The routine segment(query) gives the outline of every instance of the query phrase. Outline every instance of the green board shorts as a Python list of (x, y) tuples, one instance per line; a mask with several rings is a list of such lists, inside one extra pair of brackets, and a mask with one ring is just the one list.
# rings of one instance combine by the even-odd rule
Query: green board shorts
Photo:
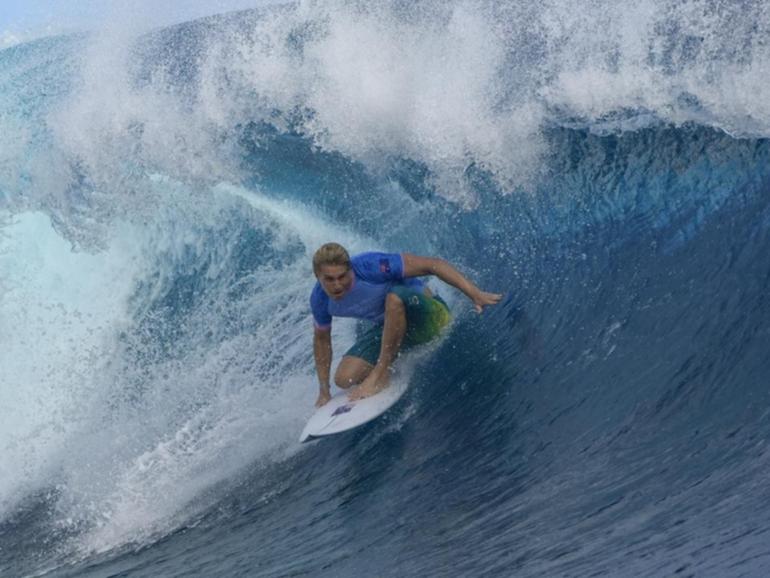
[[(427, 297), (422, 290), (416, 290), (407, 286), (399, 285), (391, 289), (389, 293), (395, 293), (405, 305), (407, 322), (407, 328), (400, 351), (406, 351), (414, 347), (428, 342), (439, 336), (442, 329), (451, 321), (451, 314), (447, 305), (439, 296)], [(379, 324), (363, 323), (358, 326), (355, 344), (344, 355), (363, 359), (372, 365), (376, 365), (381, 348), (383, 325)]]

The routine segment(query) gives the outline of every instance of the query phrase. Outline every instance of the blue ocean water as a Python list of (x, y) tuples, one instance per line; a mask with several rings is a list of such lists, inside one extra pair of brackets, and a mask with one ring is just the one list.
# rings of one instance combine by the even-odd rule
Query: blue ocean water
[[(144, 30), (123, 20), (91, 34), (46, 38), (0, 50), (0, 576), (765, 576), (770, 568), (770, 491), (768, 487), (770, 287), (770, 95), (768, 91), (770, 17), (763, 3), (633, 1), (542, 4), (473, 1), (364, 3), (334, 0), (217, 16), (160, 30)], [(411, 385), (403, 401), (381, 419), (347, 434), (300, 446), (296, 441), (315, 400), (308, 295), (313, 283), (310, 258), (318, 244), (337, 239), (353, 251), (379, 249), (443, 256), (483, 287), (506, 294), (502, 303), (477, 317), (463, 296), (435, 283), (452, 304), (457, 319), (437, 349), (404, 373)], [(354, 326), (334, 323), (335, 352), (352, 342)]]

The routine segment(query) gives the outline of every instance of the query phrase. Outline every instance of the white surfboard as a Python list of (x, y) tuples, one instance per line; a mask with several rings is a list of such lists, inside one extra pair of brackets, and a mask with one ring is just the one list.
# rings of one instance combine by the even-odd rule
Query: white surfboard
[(408, 383), (406, 380), (401, 382), (392, 382), (387, 388), (372, 396), (357, 401), (348, 401), (347, 390), (339, 393), (323, 406), (317, 409), (310, 418), (302, 432), (299, 441), (304, 442), (315, 438), (347, 431), (362, 425), (378, 417), (384, 413), (402, 397), (407, 388)]

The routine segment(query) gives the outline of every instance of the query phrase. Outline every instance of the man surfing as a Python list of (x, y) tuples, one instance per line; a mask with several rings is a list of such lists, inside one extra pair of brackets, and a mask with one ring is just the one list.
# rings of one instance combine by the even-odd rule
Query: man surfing
[(352, 388), (348, 395), (350, 400), (361, 399), (375, 394), (388, 386), (391, 366), (399, 352), (430, 341), (438, 336), (451, 319), (449, 308), (439, 296), (435, 296), (419, 277), (433, 275), (463, 292), (473, 303), (477, 313), (481, 313), (484, 307), (498, 303), (503, 295), (482, 291), (447, 262), (441, 259), (414, 255), (370, 252), (350, 257), (345, 248), (336, 243), (327, 243), (318, 249), (313, 258), (313, 268), (317, 282), (311, 294), (310, 302), (314, 323), (314, 356), (320, 390), (315, 406), (321, 407), (330, 400), (330, 373), (332, 357), (331, 326), (333, 317), (351, 317), (371, 322), (370, 327), (358, 335), (355, 343), (344, 355), (334, 376), (335, 385), (344, 389)]

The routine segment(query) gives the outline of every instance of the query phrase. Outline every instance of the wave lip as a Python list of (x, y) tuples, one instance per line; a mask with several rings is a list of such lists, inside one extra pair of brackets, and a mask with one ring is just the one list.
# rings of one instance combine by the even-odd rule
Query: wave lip
[[(7, 133), (28, 136), (3, 143), (12, 172), (0, 171), (0, 190), (28, 208), (60, 206), (62, 224), (75, 221), (82, 203), (105, 220), (114, 212), (137, 210), (122, 192), (147, 196), (146, 173), (160, 173), (207, 188), (221, 181), (244, 183), (252, 176), (244, 162), (250, 151), (246, 127), (265, 125), (284, 135), (304, 137), (317, 149), (346, 157), (381, 175), (395, 162), (413, 162), (425, 171), (425, 178), (437, 195), (471, 208), (481, 200), (472, 178), (480, 172), (503, 193), (513, 194), (535, 187), (552, 155), (542, 129), (578, 123), (599, 132), (635, 131), (657, 122), (679, 126), (690, 123), (714, 127), (740, 137), (767, 137), (770, 118), (763, 81), (770, 57), (761, 39), (770, 26), (759, 2), (744, 3), (741, 11), (714, 12), (696, 1), (676, 6), (656, 2), (590, 3), (580, 15), (557, 4), (526, 8), (517, 3), (466, 2), (372, 5), (337, 1), (323, 4), (305, 3), (187, 23), (147, 34), (130, 23), (92, 36), (84, 43), (61, 41), (55, 52), (70, 53), (67, 64), (27, 55), (25, 66), (34, 66), (31, 84), (46, 84), (46, 91), (35, 91), (42, 110), (27, 119), (23, 103), (29, 101), (18, 84), (11, 84)], [(13, 63), (7, 63), (0, 76), (13, 75)]]

